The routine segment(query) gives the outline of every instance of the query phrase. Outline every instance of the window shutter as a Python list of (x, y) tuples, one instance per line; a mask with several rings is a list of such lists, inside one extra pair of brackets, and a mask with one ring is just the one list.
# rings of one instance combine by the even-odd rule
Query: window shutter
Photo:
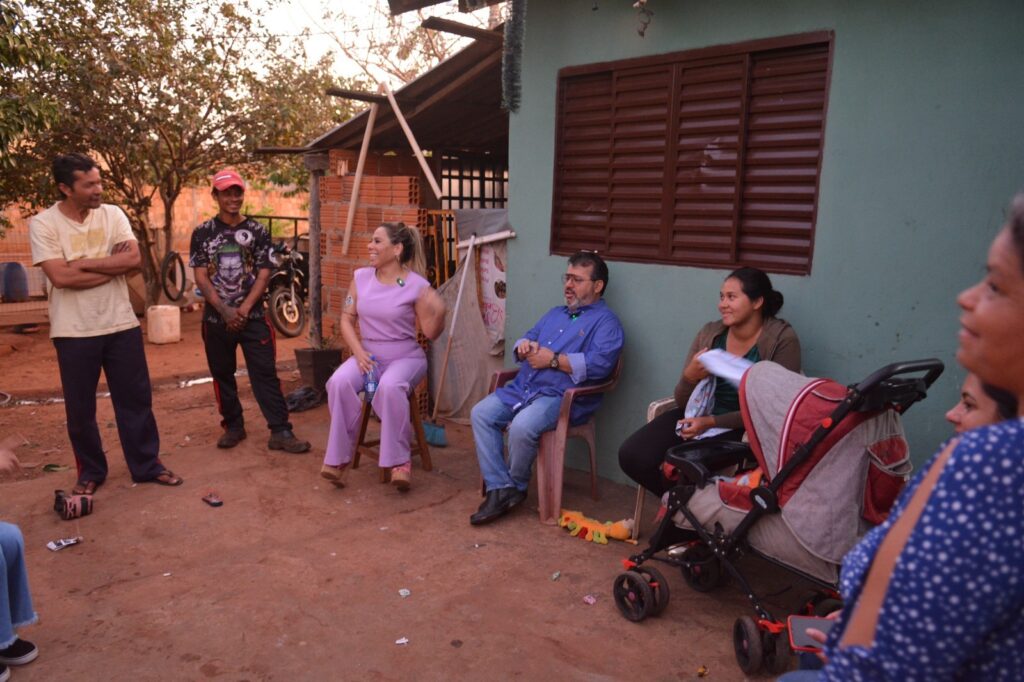
[(743, 183), (743, 202), (739, 230), (738, 262), (771, 271), (809, 273), (812, 252), (820, 158), (822, 149), (828, 70), (828, 45), (817, 46), (753, 54), (746, 162)]
[(611, 73), (607, 72), (563, 81), (561, 88), (556, 164), (555, 201), (553, 207), (552, 249), (570, 253), (581, 249), (605, 251), (609, 198), (613, 103)]
[(610, 204), (609, 208), (607, 256), (648, 261), (661, 257), (661, 232), (667, 135), (670, 121), (672, 66), (650, 68), (623, 70), (615, 73), (613, 97), (614, 105), (611, 150)]
[(560, 71), (551, 247), (558, 254), (593, 248), (611, 259), (723, 268), (751, 265), (771, 272), (810, 273), (830, 64), (832, 32), (822, 32), (567, 69)]
[(742, 142), (745, 82), (745, 59), (737, 58), (717, 62), (683, 65), (678, 94), (679, 120), (677, 130), (678, 155), (675, 167), (670, 254), (672, 258), (694, 264), (727, 266), (733, 259), (732, 248), (738, 200)]

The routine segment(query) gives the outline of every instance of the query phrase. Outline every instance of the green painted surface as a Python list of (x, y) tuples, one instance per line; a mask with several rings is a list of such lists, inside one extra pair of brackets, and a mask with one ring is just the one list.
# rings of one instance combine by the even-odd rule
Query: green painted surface
[[(926, 401), (915, 407), (904, 420), (915, 461), (920, 464), (951, 431), (941, 416), (956, 399), (963, 372), (954, 362), (958, 311), (955, 294), (981, 275), (986, 250), (1013, 192), (1024, 185), (1024, 49), (1024, 2), (948, 2), (651, 0), (655, 15), (644, 39), (637, 35), (635, 13), (627, 0), (589, 0), (531, 0), (527, 14), (522, 107), (510, 120), (511, 220), (519, 236), (510, 242), (507, 338), (510, 344), (550, 306), (559, 304), (565, 259), (549, 253), (557, 72), (562, 67), (819, 30), (835, 30), (834, 60), (828, 109), (812, 275), (772, 277), (787, 299), (781, 315), (795, 326), (803, 343), (805, 372), (850, 383), (889, 362), (935, 356), (947, 362), (947, 370)], [(619, 313), (627, 332), (623, 380), (599, 412), (598, 441), (600, 475), (623, 480), (617, 461), (618, 443), (643, 423), (648, 402), (671, 394), (690, 341), (701, 324), (716, 317), (717, 290), (726, 272), (696, 268), (612, 262), (607, 302)], [(572, 463), (583, 462), (575, 447)]]

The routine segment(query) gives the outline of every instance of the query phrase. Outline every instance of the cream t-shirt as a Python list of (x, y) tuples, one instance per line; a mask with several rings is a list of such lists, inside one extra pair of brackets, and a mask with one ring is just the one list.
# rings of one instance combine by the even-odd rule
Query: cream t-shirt
[[(114, 244), (135, 239), (126, 215), (116, 206), (104, 204), (88, 213), (85, 222), (79, 223), (62, 214), (58, 205), (54, 205), (29, 219), (29, 230), (33, 264), (38, 265), (46, 260), (61, 259), (71, 262), (78, 259), (105, 257), (111, 255)], [(130, 302), (125, 276), (117, 276), (105, 284), (87, 289), (55, 288), (48, 282), (50, 337), (87, 337), (103, 335), (140, 326)]]

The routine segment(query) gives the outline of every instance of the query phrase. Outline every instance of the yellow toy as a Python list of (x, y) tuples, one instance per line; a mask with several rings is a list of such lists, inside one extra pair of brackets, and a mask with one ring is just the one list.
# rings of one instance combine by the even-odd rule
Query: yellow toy
[(559, 521), (560, 526), (569, 530), (570, 535), (599, 544), (608, 544), (608, 538), (624, 541), (630, 537), (633, 526), (633, 519), (628, 519), (615, 522), (601, 522), (584, 516), (582, 512), (562, 509)]

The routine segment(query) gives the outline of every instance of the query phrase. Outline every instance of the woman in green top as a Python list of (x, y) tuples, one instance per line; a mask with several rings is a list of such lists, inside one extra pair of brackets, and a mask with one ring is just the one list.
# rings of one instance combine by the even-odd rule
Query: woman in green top
[(721, 285), (719, 306), (720, 320), (707, 323), (699, 332), (690, 347), (682, 374), (674, 392), (676, 407), (662, 414), (628, 437), (619, 450), (620, 467), (635, 481), (660, 496), (671, 484), (662, 474), (661, 467), (667, 449), (680, 442), (677, 426), (682, 439), (693, 439), (711, 428), (724, 428), (730, 431), (712, 437), (718, 439), (740, 440), (743, 426), (736, 389), (726, 381), (716, 381), (714, 407), (711, 415), (689, 419), (684, 418), (684, 409), (695, 387), (708, 373), (697, 358), (710, 348), (718, 348), (752, 361), (771, 360), (793, 371), (800, 371), (800, 343), (795, 331), (787, 322), (776, 317), (783, 304), (783, 295), (774, 289), (768, 276), (759, 269), (745, 267), (733, 271)]

